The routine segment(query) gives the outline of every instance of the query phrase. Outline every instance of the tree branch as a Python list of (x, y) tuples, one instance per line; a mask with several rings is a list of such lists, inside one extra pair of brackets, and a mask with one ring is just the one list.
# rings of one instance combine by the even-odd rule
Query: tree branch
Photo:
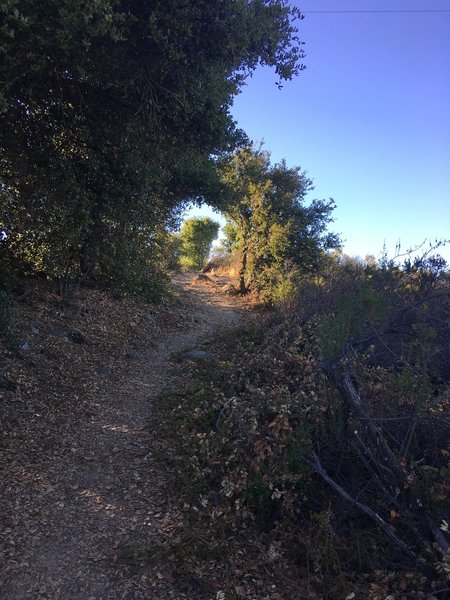
[(399, 538), (394, 529), (375, 512), (371, 508), (355, 499), (329, 476), (321, 465), (319, 458), (315, 452), (313, 452), (313, 461), (303, 458), (339, 495), (352, 505), (357, 508), (377, 524), (385, 533), (394, 545), (400, 549), (410, 558), (415, 560), (417, 557), (415, 553), (410, 549), (408, 545)]

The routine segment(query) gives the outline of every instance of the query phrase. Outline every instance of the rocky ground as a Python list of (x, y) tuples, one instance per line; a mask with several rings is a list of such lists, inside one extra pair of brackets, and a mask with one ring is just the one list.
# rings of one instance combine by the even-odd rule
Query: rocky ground
[(179, 581), (173, 571), (164, 567), (164, 562), (146, 569), (133, 569), (124, 558), (128, 549), (139, 546), (149, 547), (174, 530), (180, 517), (160, 462), (154, 459), (155, 434), (148, 425), (153, 400), (163, 388), (177, 384), (186, 363), (209, 359), (208, 339), (220, 336), (220, 328), (239, 324), (249, 314), (238, 298), (223, 291), (228, 282), (224, 278), (175, 274), (173, 280), (175, 301), (171, 306), (154, 307), (130, 300), (119, 302), (97, 291), (79, 290), (66, 302), (37, 288), (19, 304), (13, 341), (2, 347), (0, 380), (1, 456), (1, 500), (0, 597), (5, 600), (101, 600), (171, 598), (205, 598), (210, 597), (197, 588), (195, 578)]

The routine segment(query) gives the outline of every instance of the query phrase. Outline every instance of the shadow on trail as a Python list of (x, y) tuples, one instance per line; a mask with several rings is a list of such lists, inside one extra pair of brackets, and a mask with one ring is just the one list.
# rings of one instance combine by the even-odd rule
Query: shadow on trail
[(175, 274), (174, 281), (177, 304), (174, 308), (180, 316), (179, 326), (163, 332), (158, 340), (148, 340), (148, 333), (140, 332), (142, 347), (139, 358), (130, 362), (125, 372), (113, 372), (107, 384), (93, 402), (64, 424), (64, 437), (57, 439), (40, 455), (30, 455), (26, 447), (8, 468), (12, 483), (7, 489), (3, 508), (9, 542), (9, 546), (4, 553), (0, 587), (0, 597), (9, 600), (105, 600), (163, 598), (196, 598), (191, 594), (184, 596), (176, 587), (174, 582), (150, 571), (144, 576), (126, 577), (116, 561), (117, 549), (127, 544), (147, 544), (176, 527), (173, 510), (169, 511), (170, 499), (165, 475), (152, 457), (153, 435), (146, 426), (151, 412), (152, 400), (158, 392), (177, 380), (180, 367), (173, 359), (176, 354), (206, 344), (208, 339), (217, 335), (221, 328), (236, 325), (244, 318), (245, 312), (237, 299), (220, 293), (223, 279), (200, 281), (187, 274)]

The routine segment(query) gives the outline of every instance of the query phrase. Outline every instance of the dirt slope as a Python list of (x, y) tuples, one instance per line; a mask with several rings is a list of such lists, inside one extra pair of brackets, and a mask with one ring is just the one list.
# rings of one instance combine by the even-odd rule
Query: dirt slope
[[(128, 315), (122, 314), (125, 305), (99, 306), (100, 298), (85, 298), (76, 305), (78, 346), (72, 343), (76, 336), (67, 332), (67, 311), (58, 312), (65, 330), (54, 333), (54, 314), (48, 315), (40, 305), (27, 313), (36, 321), (27, 327), (31, 337), (30, 346), (17, 353), (4, 352), (2, 373), (8, 383), (3, 390), (2, 422), (4, 427), (2, 470), (2, 514), (0, 521), (4, 543), (0, 550), (0, 599), (97, 600), (204, 597), (193, 588), (184, 590), (163, 573), (129, 574), (117, 562), (117, 551), (124, 546), (148, 542), (174, 527), (165, 477), (152, 455), (153, 437), (147, 426), (153, 399), (158, 392), (177, 381), (179, 368), (172, 355), (192, 348), (208, 350), (208, 338), (219, 335), (220, 327), (238, 324), (247, 314), (236, 298), (219, 292), (226, 281), (217, 279), (202, 280), (179, 274), (173, 278), (178, 301), (175, 307), (146, 314), (148, 307), (127, 304)], [(101, 341), (112, 331), (117, 331), (117, 340)], [(88, 341), (97, 326), (95, 340)]]

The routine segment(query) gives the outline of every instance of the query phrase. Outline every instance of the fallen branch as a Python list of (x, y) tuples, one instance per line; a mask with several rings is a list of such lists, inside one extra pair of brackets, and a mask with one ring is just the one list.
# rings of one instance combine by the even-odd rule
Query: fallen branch
[(392, 543), (401, 550), (410, 558), (416, 560), (417, 558), (416, 554), (411, 550), (407, 544), (400, 539), (392, 527), (374, 511), (371, 508), (354, 498), (328, 475), (321, 464), (319, 458), (315, 452), (313, 452), (313, 462), (303, 457), (303, 458), (339, 495), (352, 505), (359, 509), (363, 513), (376, 523), (385, 533)]
[(350, 374), (346, 372), (341, 376), (336, 372), (336, 368), (325, 364), (324, 368), (327, 375), (333, 382), (341, 393), (347, 404), (356, 416), (359, 418), (371, 439), (373, 446), (382, 457), (382, 462), (383, 468), (389, 468), (392, 474), (394, 483), (402, 485), (405, 479), (405, 475), (398, 463), (397, 459), (384, 438), (382, 432), (372, 419), (368, 419), (365, 411), (363, 402), (352, 381)]
[(400, 508), (400, 504), (397, 501), (397, 499), (389, 489), (385, 485), (380, 478), (374, 467), (370, 463), (371, 455), (368, 460), (364, 454), (363, 450), (359, 447), (357, 443), (353, 442), (352, 447), (358, 455), (359, 458), (366, 469), (369, 473), (373, 480), (384, 496), (388, 504), (393, 506), (398, 509)]
[[(423, 508), (423, 504), (420, 499), (416, 497), (408, 479), (408, 475), (401, 467), (397, 458), (389, 445), (375, 419), (370, 418), (366, 413), (364, 402), (352, 380), (349, 372), (340, 373), (336, 364), (327, 364), (323, 366), (328, 377), (340, 392), (344, 401), (361, 424), (361, 430), (367, 435), (365, 440), (358, 434), (356, 440), (372, 466), (364, 460), (360, 460), (372, 478), (376, 472), (375, 484), (383, 488), (382, 492), (385, 499), (389, 496), (389, 489), (398, 489), (403, 494), (407, 491), (406, 497), (395, 501), (404, 505), (402, 513), (412, 512), (421, 525), (422, 536), (413, 524), (409, 522), (409, 528), (414, 533), (420, 544), (424, 546), (426, 550), (430, 549), (429, 542), (434, 542), (444, 557), (449, 548), (449, 544), (437, 525), (434, 524)], [(320, 462), (318, 457), (314, 454), (315, 460), (312, 466), (331, 486), (349, 501), (369, 516), (392, 538), (392, 534), (397, 537), (396, 545), (400, 547), (398, 543), (405, 544), (396, 535), (392, 528), (374, 511), (369, 507), (352, 498), (349, 494), (327, 475)], [(405, 440), (403, 440), (404, 452), (407, 452), (419, 417), (415, 415)]]

